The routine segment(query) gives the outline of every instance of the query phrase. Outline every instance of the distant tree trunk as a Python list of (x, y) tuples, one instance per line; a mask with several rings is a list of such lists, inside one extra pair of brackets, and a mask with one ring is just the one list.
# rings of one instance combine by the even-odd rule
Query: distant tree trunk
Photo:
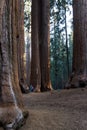
[(27, 36), (27, 40), (26, 43), (27, 41), (26, 50), (26, 81), (29, 87), (30, 83), (30, 76), (31, 68), (31, 64), (30, 51), (30, 41), (29, 32)]
[(67, 58), (66, 62), (67, 66), (67, 76), (69, 79), (69, 72), (70, 74), (69, 69), (69, 57), (68, 44), (68, 39), (67, 26), (67, 21), (66, 10), (66, 6), (64, 7), (65, 11), (65, 29), (66, 41), (66, 50)]
[(50, 53), (49, 55), (50, 49), (50, 28), (49, 30), (50, 22), (49, 24), (50, 18), (50, 11), (49, 0), (41, 0), (40, 2), (41, 4), (40, 9), (40, 13), (41, 11), (39, 18), (40, 16), (39, 20), (41, 18), (40, 22), (42, 23), (38, 24), (41, 26), (39, 26), (39, 30), (40, 36), (39, 34), (40, 38), (39, 36), (40, 42), (40, 59), (41, 75), (41, 89), (42, 91), (51, 90), (51, 86), (50, 75)]
[(0, 7), (0, 61), (0, 72), (1, 70), (0, 77), (0, 124), (5, 125), (3, 126), (7, 128), (5, 129), (15, 129), (12, 127), (16, 127), (15, 128), (22, 123), (24, 117), (23, 116), (22, 111), (19, 107), (23, 108), (22, 96), (19, 85), (18, 72), (18, 68), (17, 51), (17, 19), (18, 21), (16, 14), (16, 10), (15, 10), (18, 5), (17, 4), (17, 0), (10, 0), (4, 1), (6, 0), (1, 0)]
[(70, 80), (70, 86), (75, 87), (85, 87), (87, 84), (87, 6), (86, 8), (87, 4), (87, 1), (85, 0), (80, 0), (78, 1), (74, 0), (73, 2), (74, 18), (74, 41), (73, 54), (74, 52), (73, 57), (73, 73)]
[(31, 49), (32, 47), (31, 54), (31, 58), (32, 56), (31, 61), (31, 71), (30, 84), (34, 86), (33, 87), (35, 88), (35, 91), (40, 91), (41, 83), (41, 77), (40, 68), (40, 64), (39, 49), (39, 42), (38, 29), (38, 25), (39, 27), (38, 22), (38, 7), (39, 9), (38, 4), (38, 0), (32, 0), (32, 23), (31, 21), (32, 25), (32, 28), (31, 26), (32, 30), (32, 38)]
[(31, 49), (32, 47), (32, 53), (31, 58), (32, 56), (31, 63), (31, 83), (34, 87), (35, 88), (38, 90), (37, 88), (39, 88), (39, 90), (44, 91), (51, 90), (50, 72), (50, 56), (49, 52), (50, 50), (49, 46), (50, 48), (49, 27), (49, 15), (50, 13), (49, 0), (39, 0), (35, 1), (32, 1), (32, 44)]
[(22, 92), (24, 93), (28, 93), (29, 91), (29, 89), (26, 82), (26, 78), (25, 74), (26, 68), (25, 70), (24, 59), (25, 61), (24, 57), (25, 58), (24, 56), (25, 52), (24, 54), (25, 50), (24, 35), (24, 1), (22, 0), (17, 0), (16, 13), (16, 32), (17, 46), (17, 51), (18, 65), (18, 70), (19, 84)]

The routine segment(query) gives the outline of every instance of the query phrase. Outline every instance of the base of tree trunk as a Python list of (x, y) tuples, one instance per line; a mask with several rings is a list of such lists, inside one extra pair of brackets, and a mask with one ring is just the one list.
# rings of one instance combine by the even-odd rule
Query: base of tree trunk
[(82, 73), (82, 75), (78, 75), (72, 74), (69, 80), (65, 86), (65, 88), (69, 89), (70, 88), (82, 88), (87, 86), (87, 75), (83, 75)]
[(52, 91), (53, 89), (52, 88), (51, 81), (47, 84), (42, 84), (41, 87), (41, 92)]
[(44, 87), (45, 88), (41, 88), (41, 92), (45, 92), (50, 91), (52, 90), (50, 88)]
[(42, 92), (40, 90), (40, 86), (37, 86), (34, 90), (34, 92)]
[(0, 126), (4, 128), (6, 130), (15, 130), (19, 128), (25, 124), (26, 119), (28, 116), (28, 112), (26, 111), (27, 112), (22, 112), (21, 109), (16, 106), (10, 106), (6, 107), (0, 107)]
[(52, 89), (52, 87), (48, 86), (42, 86), (41, 88), (41, 92), (51, 91)]

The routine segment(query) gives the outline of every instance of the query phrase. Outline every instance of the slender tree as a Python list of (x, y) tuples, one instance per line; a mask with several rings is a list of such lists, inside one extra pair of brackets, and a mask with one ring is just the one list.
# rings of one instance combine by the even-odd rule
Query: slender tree
[(29, 87), (30, 83), (30, 79), (31, 65), (31, 61), (30, 52), (31, 54), (30, 49), (30, 40), (29, 33), (28, 33), (26, 41), (27, 45), (26, 43), (26, 81)]
[(32, 2), (28, 0), (24, 0), (24, 19), (25, 33), (25, 38), (26, 36), (25, 41), (25, 53), (26, 59), (25, 57), (26, 71), (26, 81), (29, 87), (30, 85), (30, 79), (31, 65), (31, 4)]
[(55, 1), (51, 0), (50, 6), (51, 4), (50, 13), (50, 18), (51, 30), (50, 35), (51, 33), (51, 76), (52, 84), (54, 89), (63, 88), (65, 83), (67, 80), (70, 73), (71, 68), (70, 64), (72, 60), (71, 59), (70, 54), (72, 53), (70, 49), (69, 40), (68, 41), (69, 36), (69, 32), (70, 34), (71, 36), (71, 32), (68, 31), (67, 27), (68, 28), (69, 28), (67, 23), (70, 22), (67, 20), (67, 16), (68, 12), (70, 16), (71, 12), (70, 14), (71, 10), (71, 2), (72, 4), (71, 0), (57, 0)]
[(68, 38), (67, 25), (67, 19), (66, 12), (67, 8), (66, 5), (67, 5), (66, 3), (64, 8), (65, 12), (65, 29), (66, 41), (66, 48), (67, 60), (67, 67), (68, 79), (69, 77), (69, 56), (68, 43)]

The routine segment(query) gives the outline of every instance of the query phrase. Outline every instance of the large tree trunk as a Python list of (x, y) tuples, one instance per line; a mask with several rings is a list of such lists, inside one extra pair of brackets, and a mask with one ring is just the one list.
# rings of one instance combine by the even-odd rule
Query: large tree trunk
[(32, 41), (31, 45), (32, 51), (31, 49), (32, 53), (31, 51), (31, 58), (32, 56), (31, 61), (31, 71), (30, 84), (33, 85), (34, 89), (35, 87), (35, 91), (40, 91), (41, 83), (41, 78), (40, 69), (40, 65), (39, 50), (39, 41), (38, 28), (39, 24), (38, 26), (38, 10), (39, 6), (38, 5), (39, 3), (38, 2), (40, 1), (36, 0), (32, 0), (32, 23), (31, 21), (32, 25)]
[(50, 27), (49, 29), (50, 23), (49, 24), (50, 18), (50, 11), (49, 0), (41, 0), (40, 3), (41, 3), (40, 7), (40, 11), (39, 15), (40, 13), (39, 19), (40, 21), (38, 22), (42, 22), (38, 25), (40, 25), (39, 27), (39, 31), (40, 47), (40, 59), (41, 75), (41, 91), (51, 90), (51, 86), (50, 75), (50, 53), (49, 55), (50, 49)]
[(18, 72), (18, 68), (17, 51), (17, 19), (18, 21), (16, 14), (16, 7), (18, 6), (17, 1), (18, 0), (10, 0), (4, 1), (6, 0), (1, 0), (0, 9), (0, 73), (1, 71), (0, 76), (0, 123), (6, 127), (6, 129), (14, 129), (22, 122), (24, 117), (23, 116), (21, 108), (23, 108), (22, 100), (22, 96), (19, 85)]
[(38, 0), (36, 1), (32, 1), (32, 51), (31, 68), (31, 83), (35, 88), (39, 88), (39, 90), (44, 91), (51, 90), (50, 72), (50, 65), (49, 50), (50, 52), (49, 48), (50, 44), (49, 35), (49, 13), (50, 15), (49, 8), (50, 10), (49, 4), (49, 0)]
[(22, 93), (28, 93), (29, 91), (29, 89), (26, 82), (26, 74), (25, 76), (26, 71), (24, 62), (25, 58), (24, 60), (25, 57), (24, 56), (25, 52), (24, 54), (25, 50), (25, 46), (24, 37), (24, 1), (22, 0), (18, 0), (17, 2), (18, 6), (16, 6), (16, 10), (17, 20), (17, 36), (16, 34), (17, 42), (18, 42), (17, 46), (18, 52), (17, 50), (18, 60), (18, 69), (19, 83)]
[(70, 86), (73, 87), (85, 87), (87, 84), (87, 1), (85, 0), (80, 0), (78, 1), (74, 0), (73, 2), (74, 18), (74, 40), (73, 55), (73, 72), (69, 82), (70, 82)]

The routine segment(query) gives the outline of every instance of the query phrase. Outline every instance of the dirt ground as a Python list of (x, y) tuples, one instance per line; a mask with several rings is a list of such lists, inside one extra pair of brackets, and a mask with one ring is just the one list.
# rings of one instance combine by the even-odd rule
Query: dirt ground
[(25, 108), (28, 109), (29, 112), (29, 116), (26, 122), (26, 124), (19, 130), (87, 130), (87, 88), (83, 89), (79, 89), (61, 90), (49, 92), (39, 93), (30, 93), (22, 96), (24, 97)]
[(24, 98), (25, 106), (28, 110), (29, 112), (29, 116), (26, 122), (26, 124), (19, 130), (87, 130), (87, 90), (86, 88), (84, 89), (79, 89), (61, 90), (56, 91), (41, 93), (31, 93), (23, 96)]

